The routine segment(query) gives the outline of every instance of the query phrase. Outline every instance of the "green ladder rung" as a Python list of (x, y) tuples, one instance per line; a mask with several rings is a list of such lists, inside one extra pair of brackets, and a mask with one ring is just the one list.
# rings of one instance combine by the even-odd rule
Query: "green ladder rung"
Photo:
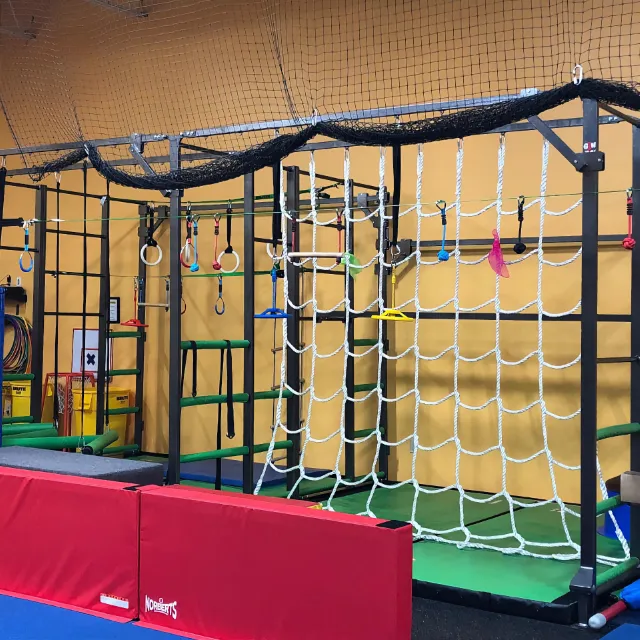
[(110, 377), (120, 376), (133, 375), (140, 375), (140, 369), (122, 369), (118, 370), (111, 370), (106, 373)]
[(596, 587), (599, 587), (607, 583), (617, 579), (629, 572), (636, 570), (640, 562), (637, 557), (630, 557), (619, 564), (606, 570), (596, 576)]
[(137, 331), (113, 331), (109, 333), (109, 338), (115, 339), (118, 338), (140, 338), (142, 335), (142, 333)]
[(369, 391), (379, 388), (384, 388), (383, 384), (378, 385), (377, 383), (366, 383), (362, 384), (358, 384), (354, 385), (354, 393)]
[(281, 392), (283, 399), (287, 399), (293, 397), (293, 392), (287, 389), (282, 390), (282, 393), (279, 389), (272, 391), (263, 391), (254, 393), (254, 400), (279, 399)]
[[(377, 429), (369, 428), (371, 429), (366, 429), (358, 430), (354, 431), (354, 435), (353, 433), (354, 438), (363, 438), (368, 436), (377, 431), (375, 430)], [(380, 428), (379, 430), (381, 434), (385, 434), (385, 430), (384, 428)]]
[(363, 338), (361, 339), (354, 339), (353, 344), (354, 347), (363, 347), (374, 346), (379, 344), (379, 340), (376, 338)]
[(596, 515), (598, 516), (603, 514), (622, 505), (622, 501), (619, 495), (617, 495), (601, 501), (596, 504)]
[[(228, 401), (228, 397), (225, 393), (221, 395), (216, 395), (189, 397), (181, 399), (181, 407), (202, 406), (212, 404), (223, 404)], [(257, 392), (254, 395), (254, 400), (277, 399), (280, 394), (280, 390)], [(249, 399), (249, 395), (244, 393), (239, 393), (232, 396), (232, 402), (237, 403), (246, 403)], [(282, 390), (282, 397), (286, 399), (292, 397), (293, 393), (289, 390)]]
[(8, 425), (22, 423), (34, 423), (34, 418), (30, 416), (23, 416), (19, 417), (2, 417), (2, 425)]
[(16, 381), (29, 381), (35, 379), (35, 375), (31, 373), (3, 373), (3, 381), (9, 382)]
[(104, 449), (103, 452), (104, 455), (108, 455), (126, 453), (139, 453), (139, 445), (123, 445), (121, 446), (111, 446)]
[(640, 423), (629, 423), (602, 428), (597, 431), (597, 440), (599, 441), (613, 437), (629, 435), (640, 432)]
[(11, 426), (7, 426), (3, 425), (2, 434), (3, 432), (3, 437), (8, 437), (16, 435), (25, 435), (29, 433), (36, 432), (46, 429), (49, 429), (53, 427), (53, 423), (33, 423), (31, 424), (27, 424)]
[[(250, 347), (250, 342), (246, 340), (230, 340), (228, 345), (226, 341), (222, 340), (213, 340), (211, 341), (194, 341), (195, 345), (198, 350), (207, 350), (218, 349), (216, 350), (226, 349), (229, 345), (233, 349), (242, 349)], [(191, 341), (181, 341), (181, 350), (189, 350), (193, 348)]]
[[(183, 463), (226, 458), (247, 455), (249, 454), (249, 448), (245, 446), (226, 448), (217, 450), (199, 453), (182, 455), (179, 462)], [(289, 440), (276, 442), (274, 445), (274, 450), (290, 449), (293, 445), (293, 442)], [(262, 453), (268, 451), (270, 444), (259, 444), (254, 446), (254, 453)]]
[(112, 415), (117, 415), (134, 414), (140, 411), (139, 407), (123, 407), (119, 408), (109, 408), (105, 411), (105, 415), (114, 416)]

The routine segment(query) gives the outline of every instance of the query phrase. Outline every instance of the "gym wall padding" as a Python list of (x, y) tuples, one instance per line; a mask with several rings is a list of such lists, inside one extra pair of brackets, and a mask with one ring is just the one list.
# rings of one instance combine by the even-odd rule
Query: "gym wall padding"
[(381, 637), (387, 640), (408, 640), (411, 634), (412, 532), (410, 525), (306, 508), (286, 500), (261, 500), (198, 489), (174, 486), (159, 488), (145, 487), (140, 490), (140, 625), (218, 640), (362, 640)]
[(138, 615), (138, 579), (139, 493), (127, 489), (135, 485), (122, 483), (0, 467), (0, 494), (2, 501), (0, 512), (0, 590), (3, 594), (24, 597), (118, 620), (131, 620)]

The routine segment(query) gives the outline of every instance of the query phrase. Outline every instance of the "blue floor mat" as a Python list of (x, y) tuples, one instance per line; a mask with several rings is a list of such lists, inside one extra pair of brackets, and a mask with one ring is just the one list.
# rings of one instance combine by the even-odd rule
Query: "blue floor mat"
[(130, 623), (124, 624), (27, 600), (6, 596), (0, 596), (0, 639), (5, 640), (184, 640), (183, 637), (138, 627)]
[[(216, 479), (216, 460), (180, 463), (180, 477), (184, 480), (215, 483)], [(222, 485), (242, 487), (242, 460), (223, 459), (221, 467)], [(270, 467), (266, 471), (263, 481), (263, 486), (267, 487), (280, 485), (284, 485), (286, 481), (286, 474), (276, 471)], [(254, 463), (254, 489), (263, 470), (264, 463)], [(326, 474), (328, 470), (305, 468), (305, 474), (312, 477), (316, 477)], [(165, 476), (168, 463), (165, 463)]]
[(640, 640), (640, 626), (633, 624), (623, 624), (603, 637), (603, 640)]

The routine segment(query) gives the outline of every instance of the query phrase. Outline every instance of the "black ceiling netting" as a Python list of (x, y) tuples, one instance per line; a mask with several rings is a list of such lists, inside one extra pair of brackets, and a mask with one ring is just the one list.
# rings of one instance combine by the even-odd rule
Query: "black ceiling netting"
[[(0, 102), (17, 146), (26, 152), (35, 145), (43, 149), (23, 156), (35, 179), (88, 156), (96, 169), (112, 181), (129, 186), (159, 189), (184, 188), (223, 181), (277, 162), (317, 134), (363, 145), (411, 144), (480, 133), (540, 112), (581, 96), (635, 109), (640, 106), (640, 96), (632, 80), (640, 62), (640, 10), (627, 0), (331, 0), (0, 0)], [(155, 165), (156, 175), (147, 175), (132, 162), (128, 144), (105, 145), (105, 139), (128, 139), (135, 133), (155, 137), (144, 154), (167, 154), (166, 136), (186, 135), (185, 141), (219, 151), (212, 160), (188, 163), (178, 171), (168, 171), (168, 165)], [(572, 68), (580, 64), (585, 78), (579, 86), (572, 82)], [(64, 152), (59, 143), (71, 143)]]

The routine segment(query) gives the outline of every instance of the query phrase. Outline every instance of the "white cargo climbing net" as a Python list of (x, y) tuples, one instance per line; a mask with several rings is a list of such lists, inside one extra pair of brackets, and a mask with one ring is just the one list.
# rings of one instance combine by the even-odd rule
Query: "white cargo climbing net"
[[(416, 274), (413, 298), (396, 302), (395, 309), (414, 308), (417, 316), (453, 307), (453, 344), (438, 354), (422, 354), (418, 338), (421, 319), (414, 320), (413, 344), (400, 354), (383, 353), (381, 320), (359, 320), (377, 325), (378, 344), (360, 353), (350, 353), (347, 333), (348, 321), (351, 315), (384, 311), (383, 282), (391, 258), (384, 252), (383, 225), (379, 225), (378, 253), (368, 262), (361, 265), (362, 271), (378, 265), (377, 297), (364, 308), (351, 309), (346, 279), (343, 299), (329, 309), (319, 308), (317, 275), (332, 267), (320, 266), (318, 258), (288, 258), (286, 242), (283, 249), (283, 258), (312, 268), (312, 283), (308, 296), (296, 307), (288, 297), (289, 281), (284, 277), (285, 310), (297, 309), (309, 318), (310, 332), (302, 349), (291, 343), (287, 335), (287, 323), (283, 322), (283, 346), (311, 359), (309, 379), (301, 392), (287, 386), (285, 357), (281, 364), (281, 388), (299, 394), (306, 404), (299, 430), (285, 422), (283, 397), (278, 400), (271, 447), (256, 489), (258, 494), (268, 467), (282, 474), (292, 470), (300, 471), (296, 486), (303, 481), (315, 482), (332, 477), (335, 481), (327, 505), (330, 510), (339, 488), (361, 485), (368, 494), (363, 515), (376, 516), (371, 504), (377, 491), (394, 491), (403, 486), (412, 487), (414, 498), (410, 519), (416, 539), (434, 540), (464, 547), (482, 548), (537, 557), (565, 560), (579, 558), (580, 545), (572, 537), (567, 520), (579, 517), (579, 512), (564, 502), (558, 491), (555, 474), (558, 468), (578, 472), (581, 467), (568, 465), (555, 458), (548, 444), (547, 418), (566, 421), (579, 416), (580, 408), (563, 415), (551, 412), (544, 401), (544, 369), (562, 370), (579, 365), (580, 356), (563, 364), (553, 364), (545, 360), (543, 349), (543, 318), (565, 316), (580, 310), (581, 302), (558, 314), (544, 309), (542, 293), (543, 266), (561, 269), (579, 259), (582, 249), (566, 260), (557, 263), (545, 258), (543, 244), (545, 219), (549, 216), (565, 216), (582, 204), (580, 199), (562, 212), (547, 209), (548, 141), (543, 142), (540, 196), (529, 201), (523, 208), (540, 210), (538, 243), (506, 265), (516, 264), (528, 260), (537, 261), (537, 281), (535, 297), (519, 308), (502, 308), (500, 298), (501, 278), (496, 274), (494, 296), (472, 308), (462, 306), (460, 299), (460, 266), (480, 265), (488, 260), (488, 253), (478, 259), (465, 260), (461, 240), (461, 223), (466, 218), (495, 214), (495, 229), (500, 233), (502, 217), (518, 214), (503, 207), (503, 189), (506, 148), (505, 135), (500, 135), (498, 147), (496, 198), (476, 212), (464, 212), (462, 206), (464, 143), (459, 140), (456, 161), (456, 185), (455, 202), (445, 209), (455, 217), (455, 247), (449, 258), (455, 263), (455, 277), (450, 299), (432, 308), (423, 307), (419, 298), (421, 267), (437, 267), (439, 260), (426, 260), (420, 250), (422, 220), (443, 214), (424, 203), (422, 189), (424, 157), (422, 147), (418, 148), (415, 204), (401, 211), (399, 215), (415, 217), (415, 251), (395, 264)], [(383, 403), (396, 403), (413, 395), (415, 401), (412, 433), (394, 442), (378, 427), (365, 437), (348, 440), (345, 435), (345, 409), (348, 402), (361, 403), (373, 396), (377, 398), (376, 425), (380, 425)], [(524, 414), (535, 408), (539, 411), (543, 447), (528, 457), (520, 459), (508, 455), (503, 442), (503, 419), (506, 414)], [(553, 496), (545, 500), (515, 498), (507, 489), (507, 463), (527, 463), (541, 456), (546, 458)], [(504, 360), (500, 347), (501, 315), (527, 312), (537, 314), (537, 347), (519, 361)], [(460, 478), (461, 455), (482, 456), (497, 451), (501, 459), (501, 489), (491, 496), (465, 491)], [(495, 347), (477, 357), (466, 357), (459, 345), (460, 321), (466, 314), (482, 310), (495, 312)], [(538, 378), (538, 398), (526, 406), (506, 406), (501, 394), (502, 368), (522, 365), (532, 359), (537, 360)], [(481, 451), (465, 448), (459, 433), (460, 410), (480, 411), (495, 404), (497, 416), (497, 443)], [(469, 405), (459, 381), (459, 363), (478, 362), (492, 358), (496, 365), (495, 395), (480, 406)], [(433, 451), (452, 444), (456, 447), (455, 482), (445, 487), (425, 487), (417, 480), (418, 453)], [(478, 535), (464, 524), (465, 501), (487, 506), (502, 498), (508, 508), (511, 530), (497, 535)], [(525, 539), (517, 529), (515, 513), (521, 509), (546, 508), (558, 511), (563, 533), (553, 542)], [(349, 247), (350, 222), (361, 224), (374, 216), (391, 221), (392, 215), (384, 204), (385, 186), (385, 149), (380, 149), (379, 172), (379, 207), (376, 211), (352, 210), (352, 195), (349, 191), (350, 157), (347, 148), (344, 159), (345, 199), (344, 205), (345, 247)], [(458, 493), (459, 525), (441, 531), (428, 521), (419, 521), (417, 513), (418, 499), (444, 492)], [(435, 361), (451, 353), (454, 361), (450, 392), (436, 400), (425, 400), (419, 385), (419, 366), (421, 361)], [(455, 402), (451, 437), (429, 447), (419, 437), (429, 428), (427, 421), (419, 422), (420, 406), (435, 406), (450, 401)], [(384, 358), (392, 360), (414, 359), (414, 387), (398, 397), (386, 397), (379, 383)], [(362, 397), (348, 397), (346, 381), (348, 357), (360, 359), (377, 353), (377, 387)], [(412, 447), (411, 477), (394, 483), (377, 475), (382, 446), (393, 448), (410, 443)], [(355, 479), (346, 478), (340, 467), (346, 443), (371, 441), (376, 444), (369, 472)], [(337, 311), (346, 314), (343, 342), (331, 353), (319, 353), (316, 332), (320, 314)], [(342, 358), (342, 381), (331, 395), (323, 398), (316, 393), (316, 365), (320, 359)], [(340, 421), (331, 433), (318, 437), (311, 428), (312, 410), (317, 403), (330, 402), (338, 397), (342, 403)], [(311, 443), (330, 443), (338, 444), (334, 468), (320, 476), (307, 474), (307, 449)], [(337, 218), (320, 220), (315, 188), (315, 162), (313, 151), (310, 156), (311, 207), (309, 212), (297, 218), (312, 222), (311, 254), (317, 251), (318, 229), (335, 223)], [(299, 464), (291, 469), (274, 464), (274, 443), (300, 433), (302, 446)], [(283, 238), (291, 215), (287, 210), (283, 184), (281, 179), (281, 194)], [(625, 557), (629, 558), (629, 547), (614, 519), (616, 533)], [(622, 558), (599, 556), (599, 562), (616, 565)], [(603, 499), (608, 497), (598, 461), (599, 482)]]

